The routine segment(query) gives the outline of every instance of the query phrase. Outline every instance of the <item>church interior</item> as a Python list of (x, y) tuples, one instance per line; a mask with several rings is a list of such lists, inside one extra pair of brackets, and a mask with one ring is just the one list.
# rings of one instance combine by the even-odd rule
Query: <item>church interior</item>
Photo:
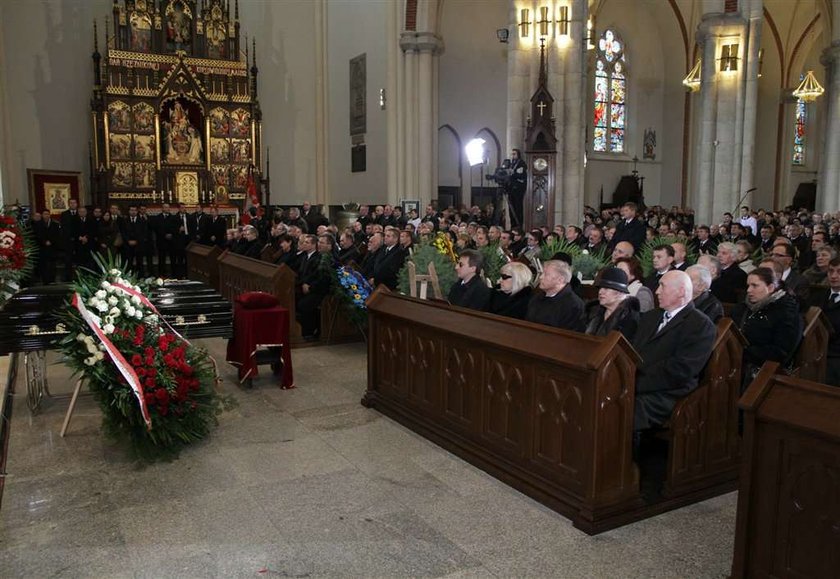
[[(215, 392), (216, 424), (173, 457), (148, 462), (108, 436), (107, 388), (85, 392), (104, 364), (135, 404), (133, 429), (148, 434), (170, 407), (134, 386), (144, 382), (108, 339), (108, 308), (95, 312), (97, 289), (73, 272), (98, 266), (95, 248), (54, 253), (44, 223), (34, 225), (40, 254), (31, 290), (17, 286), (0, 305), (0, 566), (3, 576), (139, 577), (274, 576), (605, 577), (838, 576), (839, 391), (830, 376), (840, 351), (832, 336), (834, 294), (840, 295), (840, 267), (811, 238), (840, 246), (840, 0), (0, 0), (0, 199), (8, 212), (58, 221), (97, 208), (123, 220), (109, 242), (134, 277), (127, 282), (104, 265), (103, 275), (128, 296), (125, 307), (157, 332), (175, 335), (194, 363), (176, 394), (187, 398), (193, 372)], [(624, 331), (585, 336), (530, 323), (456, 307), (443, 273), (421, 260), (421, 242), (445, 256), (454, 287), (482, 249), (481, 233), (514, 234), (535, 293), (554, 274), (598, 304), (604, 286), (628, 294), (631, 281), (615, 252), (629, 206), (655, 210), (634, 250), (657, 305), (668, 314), (666, 281), (681, 260), (697, 264), (706, 253), (697, 226), (713, 226), (719, 277), (727, 248), (743, 241), (730, 227), (753, 220), (752, 241), (737, 300), (719, 299), (727, 316), (704, 325), (711, 338), (690, 387), (651, 437), (639, 442), (638, 403), (646, 352)], [(795, 354), (754, 362), (743, 321), (750, 317), (754, 271), (773, 272), (777, 235), (796, 247), (803, 276), (812, 268), (822, 275), (802, 292)], [(306, 260), (344, 249), (353, 251), (326, 283)], [(498, 175), (518, 160), (528, 169), (519, 206)], [(583, 272), (588, 239), (601, 267), (622, 271), (613, 286)], [(775, 289), (759, 305), (794, 295), (790, 263), (765, 285)], [(53, 310), (72, 310), (46, 331), (26, 316)], [(392, 271), (383, 255), (402, 241), (408, 223), (411, 242)], [(506, 247), (492, 282), (517, 281)], [(245, 340), (237, 333), (270, 324), (279, 337)], [(240, 297), (273, 294), (271, 317)], [(347, 303), (325, 289), (310, 306), (320, 282), (351, 295)], [(438, 246), (442, 221), (454, 221), (452, 239)], [(673, 268), (656, 265), (665, 238)], [(382, 244), (369, 272), (362, 256)], [(144, 358), (163, 364), (167, 344)], [(639, 448), (656, 451), (653, 463), (639, 460)], [(67, 362), (89, 346), (91, 361)], [(568, 247), (569, 267), (551, 266)], [(102, 341), (98, 349), (66, 326)], [(345, 274), (367, 289), (340, 285)], [(346, 311), (364, 309), (363, 323)]]

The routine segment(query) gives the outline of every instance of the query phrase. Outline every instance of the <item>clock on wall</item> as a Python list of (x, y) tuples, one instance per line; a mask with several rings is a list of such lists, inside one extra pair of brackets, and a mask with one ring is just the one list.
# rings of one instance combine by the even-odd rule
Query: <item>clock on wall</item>
[(543, 157), (537, 157), (533, 162), (533, 167), (536, 172), (541, 172), (545, 171), (548, 167), (548, 161)]

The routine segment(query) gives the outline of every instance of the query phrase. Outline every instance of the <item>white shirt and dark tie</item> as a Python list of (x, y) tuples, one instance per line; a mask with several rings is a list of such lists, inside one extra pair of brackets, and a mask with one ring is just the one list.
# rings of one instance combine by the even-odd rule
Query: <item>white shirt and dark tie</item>
[(657, 335), (661, 332), (669, 322), (673, 320), (676, 315), (685, 308), (687, 304), (670, 311), (664, 311), (662, 319), (657, 330)]

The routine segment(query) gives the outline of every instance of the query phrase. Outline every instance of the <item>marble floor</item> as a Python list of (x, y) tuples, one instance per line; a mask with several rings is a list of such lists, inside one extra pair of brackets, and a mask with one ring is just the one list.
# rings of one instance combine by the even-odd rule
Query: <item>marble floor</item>
[[(104, 439), (99, 429), (99, 411), (90, 398), (82, 398), (66, 438), (58, 437), (67, 400), (48, 400), (39, 416), (29, 415), (19, 377), (14, 402), (5, 489), (0, 510), (0, 577), (286, 577), (335, 576), (374, 577), (429, 576), (464, 577), (725, 577), (730, 570), (737, 496), (733, 493), (590, 538), (572, 527), (569, 521), (377, 413), (358, 404), (366, 384), (366, 354), (361, 344), (302, 349), (293, 352), (297, 390), (281, 391), (266, 377), (256, 380), (254, 390), (243, 391), (234, 384), (235, 370), (223, 364), (224, 390), (236, 396), (239, 406), (221, 417), (219, 426), (208, 440), (187, 450), (174, 462), (145, 466), (129, 461), (121, 449)], [(71, 389), (68, 373), (52, 355), (51, 384), (54, 391)], [(204, 343), (221, 360), (224, 342), (210, 339)]]

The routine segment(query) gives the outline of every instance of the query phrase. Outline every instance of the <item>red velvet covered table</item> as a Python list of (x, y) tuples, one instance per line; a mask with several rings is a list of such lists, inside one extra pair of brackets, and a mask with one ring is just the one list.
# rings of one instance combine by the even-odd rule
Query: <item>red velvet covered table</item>
[(227, 361), (238, 367), (240, 382), (258, 376), (256, 353), (259, 347), (280, 346), (277, 363), (283, 362), (281, 388), (287, 389), (294, 388), (293, 372), (289, 336), (290, 319), (288, 310), (279, 306), (255, 309), (246, 309), (240, 302), (234, 302), (233, 338), (228, 342), (227, 353)]

